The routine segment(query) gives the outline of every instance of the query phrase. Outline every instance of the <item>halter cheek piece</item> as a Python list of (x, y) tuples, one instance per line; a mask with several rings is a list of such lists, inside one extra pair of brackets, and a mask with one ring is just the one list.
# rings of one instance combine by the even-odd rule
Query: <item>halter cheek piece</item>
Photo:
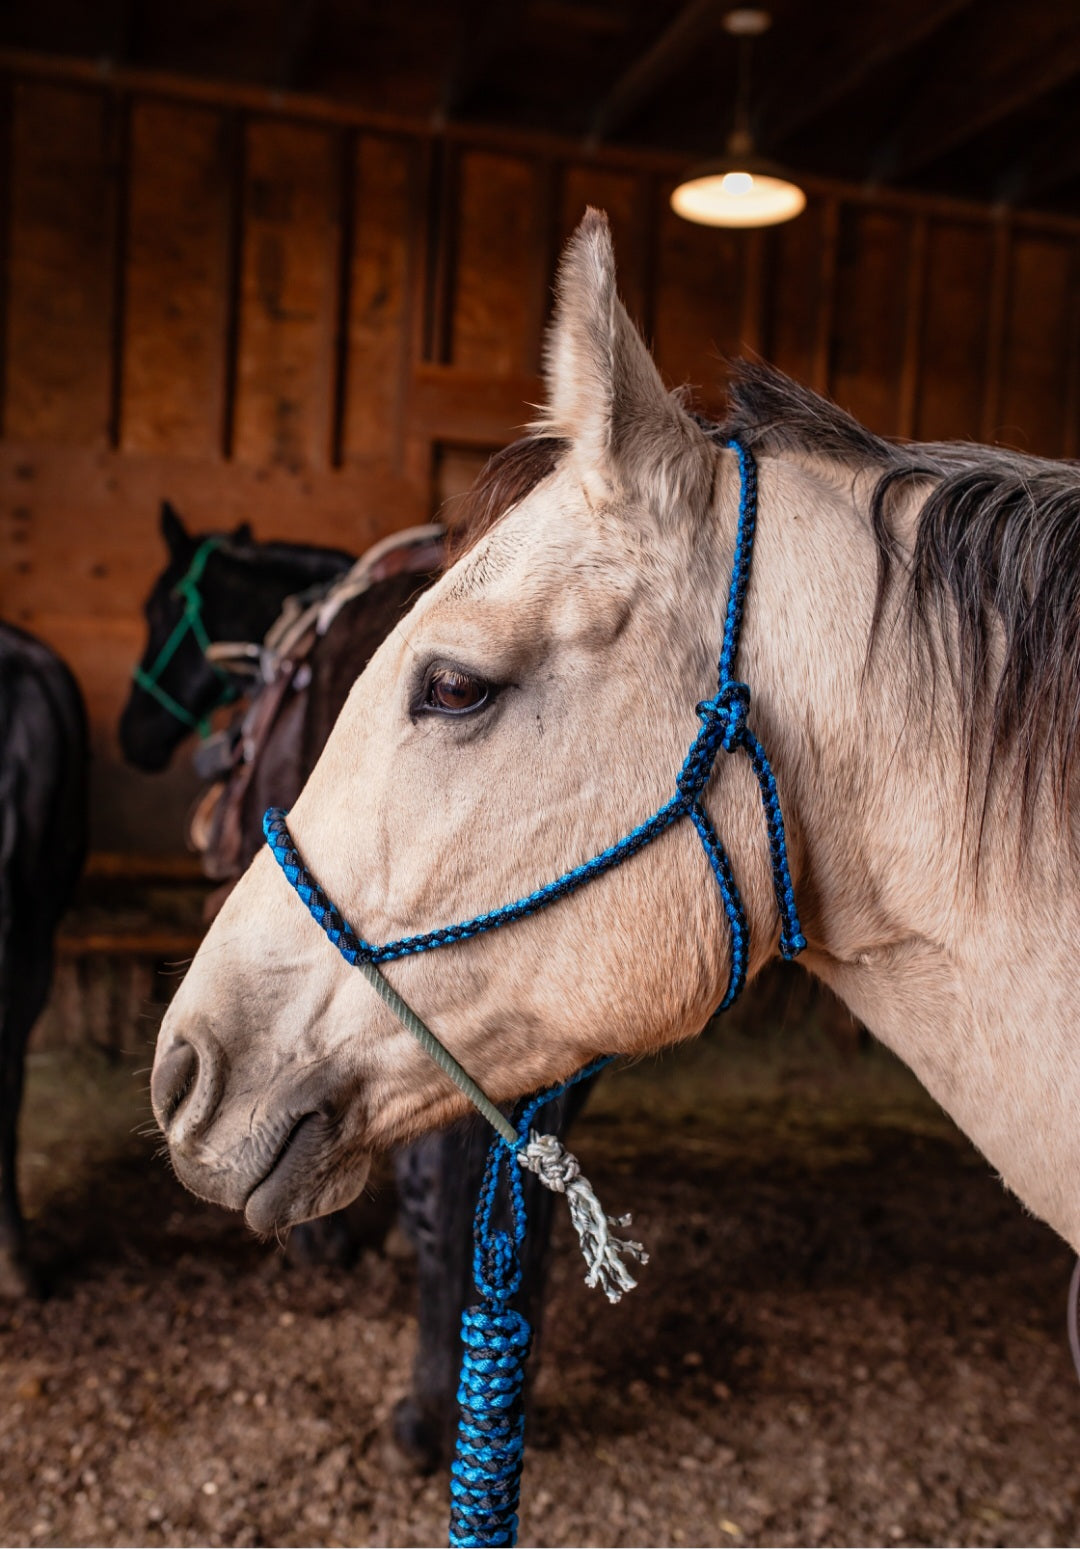
[[(265, 837), (289, 884), (347, 962), (361, 971), (397, 1017), (495, 1129), (475, 1219), (474, 1280), (483, 1300), (463, 1313), (464, 1358), (458, 1395), (461, 1414), (451, 1485), (451, 1544), (514, 1544), (524, 1434), (523, 1375), (531, 1334), (524, 1316), (509, 1304), (522, 1279), (517, 1253), (526, 1230), (521, 1167), (536, 1172), (545, 1186), (566, 1194), (588, 1265), (587, 1284), (601, 1286), (613, 1302), (635, 1284), (624, 1262), (647, 1259), (640, 1244), (615, 1237), (609, 1228), (628, 1225), (630, 1217), (606, 1217), (574, 1158), (554, 1136), (535, 1135), (530, 1126), (539, 1107), (608, 1062), (599, 1060), (565, 1084), (535, 1096), (509, 1120), (387, 981), (378, 965), (469, 939), (533, 915), (629, 859), (685, 817), (694, 824), (716, 880), (731, 933), (730, 978), (719, 1010), (729, 1008), (744, 986), (749, 956), (749, 926), (728, 857), (701, 800), (720, 752), (746, 751), (759, 785), (769, 843), (774, 891), (781, 923), (780, 952), (790, 960), (805, 947), (791, 881), (784, 826), (775, 780), (766, 753), (747, 723), (751, 690), (734, 675), (757, 516), (757, 468), (750, 450), (732, 440), (740, 471), (739, 512), (716, 695), (696, 705), (701, 724), (676, 779), (676, 793), (647, 819), (614, 844), (520, 899), (458, 923), (377, 945), (353, 929), (306, 868), (292, 840), (283, 810), (269, 809), (263, 823)], [(495, 1229), (493, 1215), (502, 1188), (511, 1230)]]
[[(204, 740), (210, 733), (209, 713), (199, 718), (161, 687), (160, 680), (186, 635), (192, 634), (205, 660), (211, 644), (202, 616), (203, 601), (200, 590), (200, 583), (210, 555), (224, 545), (222, 537), (210, 536), (200, 543), (187, 570), (173, 589), (174, 594), (184, 599), (184, 610), (148, 671), (137, 665), (131, 674), (134, 683), (184, 726), (197, 731)], [(216, 663), (210, 662), (210, 666), (221, 682), (221, 690), (210, 710), (230, 702), (237, 695), (227, 674)]]

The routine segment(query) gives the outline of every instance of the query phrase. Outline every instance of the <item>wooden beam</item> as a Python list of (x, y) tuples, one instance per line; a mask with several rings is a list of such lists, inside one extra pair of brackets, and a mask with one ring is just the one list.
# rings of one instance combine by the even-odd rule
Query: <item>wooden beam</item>
[[(231, 108), (270, 119), (339, 126), (348, 124), (370, 132), (412, 136), (424, 142), (433, 140), (430, 120), (413, 115), (377, 111), (313, 95), (285, 92), (223, 80), (204, 80), (151, 69), (115, 68), (95, 62), (0, 47), (0, 73), (27, 80), (79, 84), (111, 93), (142, 93), (162, 99)], [(857, 205), (872, 202), (873, 206), (951, 218), (987, 221), (995, 217), (986, 201), (887, 187), (868, 188), (866, 184), (807, 174), (799, 178), (807, 193)], [(582, 156), (581, 142), (567, 135), (469, 123), (448, 123), (439, 137), (449, 144), (575, 160)], [(686, 155), (644, 146), (603, 145), (596, 150), (597, 165), (671, 176), (685, 170)], [(1080, 217), (1044, 212), (1017, 212), (1012, 219), (1015, 228), (1071, 233), (1080, 232)]]
[(444, 365), (425, 363), (415, 369), (409, 401), (409, 426), (429, 441), (488, 448), (504, 444), (519, 435), (534, 413), (530, 406), (543, 401), (543, 383), (537, 375), (496, 378), (486, 372), (467, 371)]
[(938, 52), (927, 75), (917, 83), (909, 114), (883, 153), (875, 173), (884, 178), (905, 177), (1027, 107), (1080, 74), (1080, 30), (1072, 5), (1031, 6), (1023, 0), (983, 0), (954, 39), (954, 46)]
[[(868, 79), (927, 40), (958, 13), (970, 7), (974, 0), (924, 0), (924, 4), (900, 9), (868, 6), (823, 40), (821, 29), (822, 12), (815, 6), (808, 14), (813, 36), (808, 35), (803, 47), (796, 38), (786, 36), (784, 57), (790, 65), (769, 73), (763, 83), (760, 111), (755, 115), (762, 144), (774, 148), (856, 91)], [(812, 57), (820, 57), (822, 67), (808, 74), (806, 67), (807, 50), (812, 50)]]
[(62, 927), (56, 942), (58, 955), (65, 959), (102, 955), (161, 959), (178, 963), (191, 958), (200, 947), (205, 933), (172, 929), (121, 931), (81, 931)]
[(719, 26), (726, 6), (719, 0), (689, 0), (648, 49), (621, 76), (595, 111), (587, 140), (588, 145), (593, 146), (610, 137), (672, 76), (701, 42)]
[(460, 22), (458, 43), (441, 85), (438, 102), (433, 113), (433, 126), (440, 128), (463, 111), (498, 55), (521, 34), (524, 6), (507, 4), (502, 0), (473, 0), (466, 7)]
[(1045, 133), (1033, 140), (1026, 140), (1018, 146), (1018, 154), (1002, 174), (998, 186), (999, 197), (1007, 204), (1034, 203), (1080, 177), (1080, 110), (1065, 114), (1054, 114)]
[(134, 852), (92, 851), (87, 858), (83, 874), (85, 879), (116, 881), (131, 883), (146, 882), (203, 885), (209, 890), (210, 884), (196, 855), (183, 854), (142, 854)]

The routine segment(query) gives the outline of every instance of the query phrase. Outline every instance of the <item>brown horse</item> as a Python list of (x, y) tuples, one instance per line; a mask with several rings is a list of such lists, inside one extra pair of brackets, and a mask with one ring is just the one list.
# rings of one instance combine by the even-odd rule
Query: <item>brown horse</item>
[[(755, 452), (761, 469), (758, 535), (738, 669), (755, 693), (748, 721), (769, 750), (787, 820), (791, 869), (808, 945), (803, 961), (910, 1065), (1028, 1206), (1080, 1249), (1080, 1046), (1075, 1029), (1075, 943), (1080, 934), (1075, 786), (1080, 710), (1080, 479), (1077, 468), (975, 446), (892, 444), (764, 366), (742, 368), (725, 431)], [(607, 222), (590, 214), (568, 247), (548, 357), (548, 406), (529, 455), (537, 480), (413, 609), (361, 676), (289, 821), (300, 854), (348, 919), (372, 943), (433, 929), (516, 899), (615, 842), (669, 796), (715, 676), (739, 504), (738, 460), (670, 396), (617, 297)], [(267, 1228), (335, 1207), (361, 1188), (372, 1154), (459, 1114), (464, 1099), (314, 926), (268, 853), (257, 859), (223, 910), (162, 1026), (152, 1092), (178, 1174), (189, 1186)], [(497, 1103), (565, 1076), (603, 1050), (635, 1055), (696, 1034), (725, 990), (731, 959), (729, 928), (698, 838), (687, 822), (588, 886), (505, 929), (389, 963), (385, 974)], [(750, 977), (778, 952), (778, 922), (757, 784), (744, 758), (719, 760), (702, 800), (729, 853), (750, 924)]]

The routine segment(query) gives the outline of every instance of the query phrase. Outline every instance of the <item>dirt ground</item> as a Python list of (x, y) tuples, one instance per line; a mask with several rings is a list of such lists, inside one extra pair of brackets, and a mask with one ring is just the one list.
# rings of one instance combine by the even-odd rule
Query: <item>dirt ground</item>
[[(797, 993), (800, 1016), (777, 1018), (762, 1002), (691, 1048), (604, 1078), (574, 1144), (609, 1210), (629, 1208), (653, 1256), (638, 1290), (615, 1309), (585, 1287), (567, 1223), (561, 1220), (524, 1477), (522, 1543), (542, 1545), (837, 1544), (1076, 1544), (1080, 1535), (1080, 1395), (1063, 1332), (1070, 1255), (1049, 1231), (1030, 1219), (901, 1067), (878, 1048), (841, 1052)], [(48, 1049), (31, 1055), (23, 1144), (24, 1178), (48, 1299), (0, 1313), (0, 1540), (5, 1544), (438, 1544), (446, 1541), (446, 1478), (410, 1474), (389, 1439), (388, 1414), (406, 1388), (415, 1333), (412, 1263), (381, 1238), (391, 1200), (372, 1200), (372, 1242), (353, 1271), (298, 1269), (248, 1235), (238, 1219), (193, 1200), (173, 1180), (146, 1134), (146, 1075), (117, 1057)]]

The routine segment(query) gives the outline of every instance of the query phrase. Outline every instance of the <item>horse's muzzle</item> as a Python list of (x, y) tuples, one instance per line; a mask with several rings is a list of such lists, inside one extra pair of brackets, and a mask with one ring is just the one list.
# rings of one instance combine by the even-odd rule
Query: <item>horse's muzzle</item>
[(290, 1087), (255, 1120), (245, 1103), (228, 1101), (227, 1062), (209, 1030), (198, 1028), (159, 1046), (151, 1079), (151, 1096), (155, 1117), (167, 1140), (176, 1177), (195, 1195), (229, 1209), (243, 1210), (248, 1226), (263, 1235), (335, 1209), (355, 1196), (366, 1180), (369, 1162), (351, 1132), (358, 1127), (319, 1090)]

